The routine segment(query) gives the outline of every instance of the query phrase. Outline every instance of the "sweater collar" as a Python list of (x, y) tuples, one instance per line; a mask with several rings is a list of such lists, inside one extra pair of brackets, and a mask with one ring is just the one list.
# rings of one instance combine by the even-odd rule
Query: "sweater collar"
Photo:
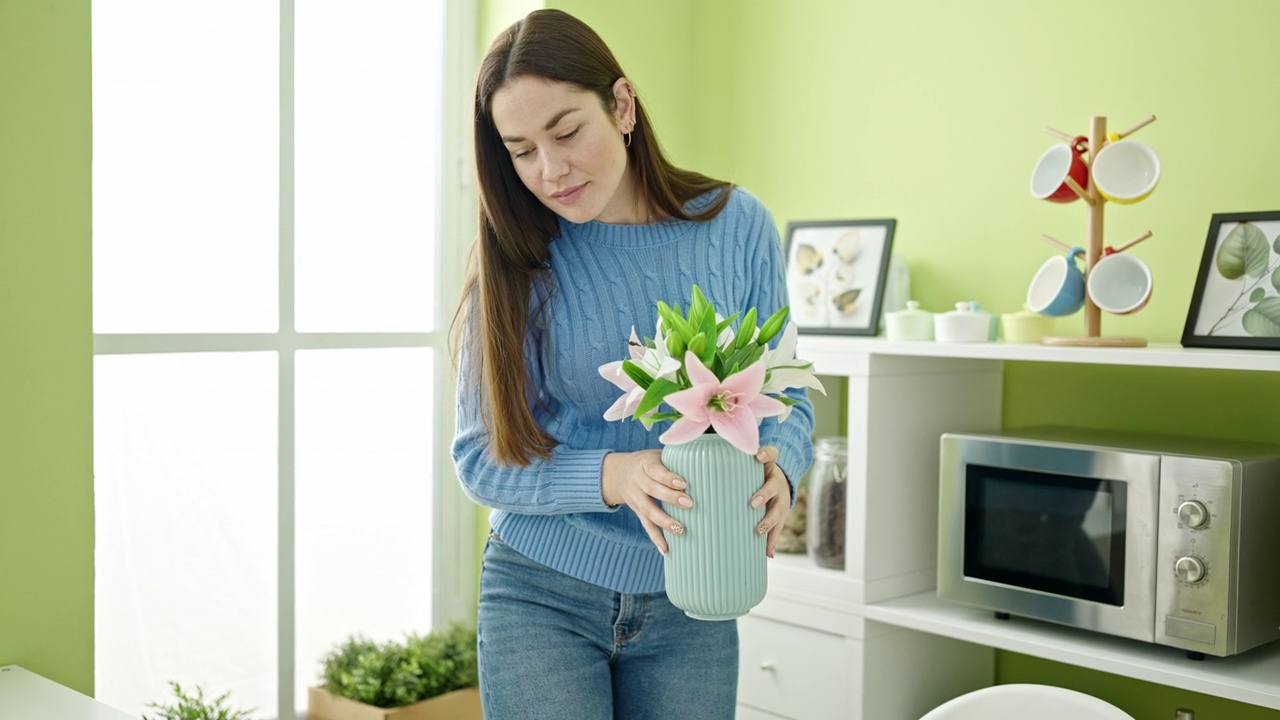
[(560, 222), (561, 236), (585, 243), (614, 247), (634, 248), (660, 246), (677, 240), (688, 232), (692, 222), (676, 219), (670, 219), (635, 225), (614, 224), (597, 221), (591, 221), (584, 223), (573, 223), (561, 218)]

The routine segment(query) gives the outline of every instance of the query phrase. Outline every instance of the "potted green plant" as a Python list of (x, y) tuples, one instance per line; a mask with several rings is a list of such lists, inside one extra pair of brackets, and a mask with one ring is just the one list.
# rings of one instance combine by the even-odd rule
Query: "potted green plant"
[(353, 636), (330, 651), (322, 660), (322, 684), (308, 689), (308, 720), (483, 720), (479, 695), (475, 628), (455, 622), (425, 635), (408, 634), (403, 642), (378, 643), (361, 636)]
[(197, 686), (193, 695), (183, 690), (179, 683), (170, 680), (169, 684), (177, 701), (171, 704), (149, 703), (148, 707), (157, 710), (157, 715), (143, 715), (143, 720), (249, 720), (249, 711), (235, 709), (226, 705), (230, 693), (225, 693), (212, 700), (206, 700), (203, 688)]

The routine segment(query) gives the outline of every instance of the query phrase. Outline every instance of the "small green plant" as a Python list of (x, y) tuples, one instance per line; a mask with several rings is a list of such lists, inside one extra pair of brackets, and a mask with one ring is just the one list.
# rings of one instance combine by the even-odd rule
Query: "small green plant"
[(184, 692), (179, 683), (170, 680), (169, 684), (178, 702), (171, 704), (149, 703), (148, 707), (155, 709), (160, 713), (152, 716), (143, 715), (143, 720), (249, 720), (249, 711), (239, 710), (225, 706), (230, 693), (225, 693), (212, 700), (206, 700), (203, 689), (197, 685), (194, 695)]
[(324, 688), (332, 694), (381, 708), (403, 707), (453, 691), (478, 686), (478, 667), (476, 653), (476, 630), (459, 622), (455, 622), (444, 628), (424, 635), (408, 634), (404, 642), (377, 643), (360, 636), (354, 636), (336, 647), (323, 658), (322, 680)]

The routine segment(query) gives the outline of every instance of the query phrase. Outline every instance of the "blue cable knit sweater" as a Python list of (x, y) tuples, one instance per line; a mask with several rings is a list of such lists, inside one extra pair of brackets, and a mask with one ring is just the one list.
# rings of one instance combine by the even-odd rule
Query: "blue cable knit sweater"
[[(776, 227), (768, 210), (750, 193), (735, 187), (726, 208), (710, 222), (664, 221), (641, 225), (560, 222), (560, 236), (550, 243), (549, 284), (535, 287), (532, 304), (547, 301), (544, 330), (531, 329), (524, 351), (539, 399), (531, 404), (537, 422), (558, 444), (549, 460), (536, 459), (528, 466), (504, 466), (491, 459), (481, 405), (485, 396), (477, 362), (462, 355), (458, 387), (457, 432), (452, 452), (463, 487), (473, 501), (494, 509), (489, 522), (505, 543), (530, 558), (576, 578), (620, 592), (645, 593), (664, 591), (662, 559), (630, 507), (608, 508), (601, 497), (601, 463), (608, 452), (659, 448), (658, 436), (671, 424), (663, 421), (647, 431), (637, 420), (606, 422), (602, 415), (622, 392), (598, 374), (600, 365), (628, 357), (627, 343), (632, 327), (641, 339), (654, 336), (657, 300), (686, 309), (695, 283), (724, 317), (756, 307), (761, 321), (787, 303), (783, 255)], [(784, 423), (768, 417), (761, 426), (761, 445), (775, 445), (781, 454), (778, 463), (794, 486), (811, 465), (812, 408), (802, 389), (789, 392), (802, 401)], [(693, 213), (713, 199), (709, 194), (688, 203)]]

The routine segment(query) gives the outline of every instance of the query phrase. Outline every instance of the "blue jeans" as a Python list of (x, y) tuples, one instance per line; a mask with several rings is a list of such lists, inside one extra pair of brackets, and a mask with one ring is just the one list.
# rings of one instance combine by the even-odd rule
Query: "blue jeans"
[(669, 602), (665, 593), (641, 594), (620, 593), (573, 578), (528, 559), (492, 535), (484, 551), (479, 604), (479, 647), (480, 688), (486, 720), (627, 720), (687, 718), (702, 720), (734, 719), (738, 669), (737, 621), (716, 622), (693, 620)]

